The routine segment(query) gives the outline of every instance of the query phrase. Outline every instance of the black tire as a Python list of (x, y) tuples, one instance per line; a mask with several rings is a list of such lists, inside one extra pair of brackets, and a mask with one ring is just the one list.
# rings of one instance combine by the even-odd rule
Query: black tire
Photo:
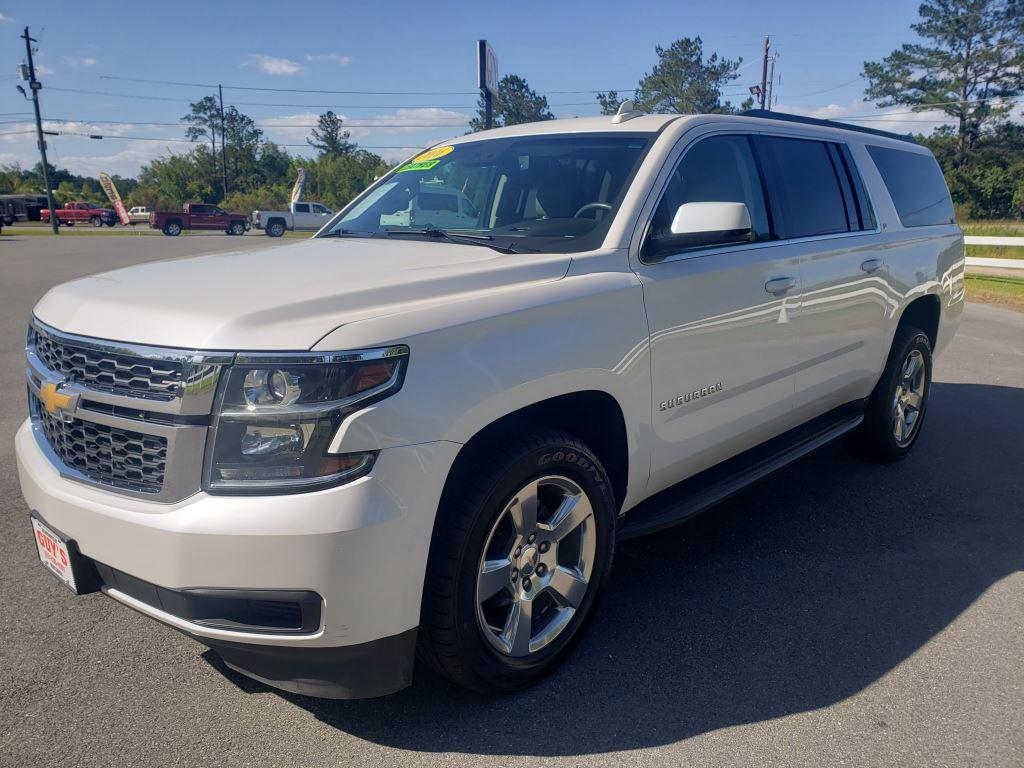
[[(932, 377), (932, 353), (930, 341), (924, 332), (912, 326), (898, 326), (885, 368), (868, 401), (863, 422), (851, 436), (854, 447), (866, 458), (884, 462), (899, 460), (909, 453), (920, 435), (927, 410)], [(895, 406), (902, 393), (913, 391), (916, 387), (905, 388), (904, 373), (910, 359), (921, 360), (919, 407), (914, 408), (904, 405), (905, 411), (917, 411), (911, 426), (904, 439), (897, 439)]]
[(107, 226), (113, 228), (117, 224), (117, 220), (107, 220), (109, 221), (105, 222)]
[(244, 223), (240, 222), (232, 222), (226, 231), (227, 235), (236, 236), (244, 235), (245, 229)]
[(180, 235), (182, 228), (180, 222), (174, 221), (166, 222), (162, 230), (165, 235), (174, 237)]
[[(75, 223), (74, 221), (68, 220), (63, 222), (64, 225), (69, 227), (73, 227)], [(60, 225), (60, 220), (58, 220)]]
[(285, 223), (279, 219), (275, 219), (269, 222), (268, 221), (265, 231), (266, 235), (272, 237), (282, 237), (285, 231)]
[(97, 216), (92, 216), (90, 222), (94, 228), (101, 228), (103, 225), (103, 221), (101, 217)]
[[(432, 538), (424, 588), (418, 644), (420, 658), (438, 672), (466, 688), (484, 693), (509, 692), (529, 686), (554, 669), (573, 649), (593, 616), (610, 574), (615, 546), (617, 509), (608, 476), (595, 454), (573, 436), (541, 427), (506, 433), (482, 446), (466, 461), (460, 462), (446, 484)], [(554, 475), (566, 478), (585, 493), (593, 509), (594, 559), (589, 581), (574, 613), (550, 644), (519, 658), (501, 653), (485, 637), (477, 618), (477, 572), (493, 529), (512, 502), (513, 496), (530, 481)], [(534, 579), (544, 575), (538, 565)]]

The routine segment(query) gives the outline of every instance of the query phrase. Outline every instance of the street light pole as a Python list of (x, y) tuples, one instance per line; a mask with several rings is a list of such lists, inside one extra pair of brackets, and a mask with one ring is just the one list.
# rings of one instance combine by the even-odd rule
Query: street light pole
[(38, 144), (41, 155), (44, 184), (48, 201), (52, 231), (54, 235), (59, 235), (59, 223), (54, 199), (49, 179), (46, 152), (46, 145), (43, 133), (38, 94), (42, 86), (40, 82), (36, 79), (33, 58), (33, 53), (31, 44), (37, 41), (29, 36), (29, 28), (25, 26), (23, 37), (26, 43), (26, 47), (30, 90), (31, 88), (34, 107)]

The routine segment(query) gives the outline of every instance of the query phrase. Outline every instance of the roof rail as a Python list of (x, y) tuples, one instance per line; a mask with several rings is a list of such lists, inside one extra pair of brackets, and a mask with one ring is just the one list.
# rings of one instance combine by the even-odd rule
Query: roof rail
[(835, 121), (759, 109), (752, 109), (740, 113), (741, 116), (768, 119), (827, 127), (875, 135), (916, 144), (916, 139), (910, 134), (901, 134)]

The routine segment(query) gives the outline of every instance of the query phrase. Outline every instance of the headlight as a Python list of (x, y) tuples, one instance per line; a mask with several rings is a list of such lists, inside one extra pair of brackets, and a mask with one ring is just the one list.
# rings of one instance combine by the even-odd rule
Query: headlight
[(219, 405), (207, 455), (204, 488), (212, 493), (291, 492), (316, 489), (352, 480), (370, 471), (377, 452), (330, 454), (327, 449), (345, 416), (400, 390), (409, 353), (408, 346), (399, 346), (343, 353), (239, 354), (220, 382)]

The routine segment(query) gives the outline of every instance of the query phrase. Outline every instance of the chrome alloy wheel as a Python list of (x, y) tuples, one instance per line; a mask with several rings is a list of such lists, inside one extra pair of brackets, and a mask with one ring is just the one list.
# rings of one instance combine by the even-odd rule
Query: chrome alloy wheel
[(476, 613), (479, 628), (493, 648), (507, 656), (524, 657), (547, 646), (563, 632), (582, 603), (588, 589), (595, 557), (597, 531), (591, 502), (578, 484), (563, 476), (545, 476), (532, 481), (518, 491), (508, 503), (490, 531), (479, 563), (476, 584)]
[(900, 448), (906, 447), (911, 442), (919, 422), (925, 392), (926, 380), (925, 362), (922, 353), (915, 348), (909, 353), (902, 366), (899, 379), (892, 399), (892, 427), (894, 440)]

